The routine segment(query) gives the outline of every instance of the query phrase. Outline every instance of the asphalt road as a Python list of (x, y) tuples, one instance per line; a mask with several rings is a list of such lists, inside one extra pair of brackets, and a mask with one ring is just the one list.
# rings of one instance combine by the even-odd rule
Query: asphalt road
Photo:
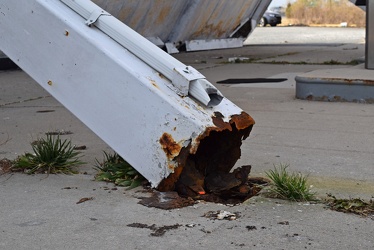
[[(256, 197), (240, 205), (232, 207), (221, 204), (201, 202), (193, 206), (167, 211), (143, 206), (137, 203), (140, 197), (149, 196), (140, 189), (126, 190), (120, 187), (116, 189), (109, 183), (93, 181), (96, 172), (93, 168), (95, 159), (102, 159), (104, 150), (109, 152), (111, 148), (21, 70), (0, 71), (0, 158), (14, 159), (21, 154), (31, 150), (30, 142), (41, 136), (47, 131), (72, 131), (71, 135), (62, 136), (76, 145), (86, 145), (83, 160), (88, 163), (79, 170), (88, 174), (68, 175), (26, 175), (19, 173), (0, 175), (0, 249), (62, 249), (258, 249), (262, 250), (275, 249), (374, 249), (373, 232), (374, 220), (350, 214), (340, 213), (326, 209), (326, 205)], [(287, 78), (286, 82), (228, 85), (217, 85), (223, 94), (251, 115), (257, 121), (250, 136), (243, 143), (239, 165), (252, 164), (252, 176), (259, 176), (279, 163), (290, 164), (289, 170), (309, 175), (311, 185), (321, 198), (328, 192), (338, 197), (371, 198), (374, 192), (373, 159), (374, 151), (374, 105), (351, 103), (314, 102), (295, 99), (295, 75), (320, 69), (352, 68), (348, 65), (325, 65), (320, 63), (332, 59), (343, 63), (365, 55), (362, 40), (363, 29), (335, 29), (350, 41), (339, 46), (338, 35), (328, 42), (311, 44), (311, 39), (322, 35), (316, 28), (266, 28), (257, 28), (251, 39), (259, 39), (262, 43), (238, 49), (175, 54), (181, 61), (198, 69), (212, 82), (232, 78)], [(204, 214), (220, 210), (238, 213), (241, 217), (233, 221), (208, 219)], [(310, 39), (289, 44), (279, 42), (300, 34), (306, 30), (317, 32)], [(241, 56), (258, 59), (256, 63), (228, 64), (227, 58)], [(151, 228), (171, 227), (160, 237), (153, 236)], [(86, 202), (77, 204), (82, 198), (93, 197)], [(279, 32), (275, 35), (267, 35), (270, 31)], [(277, 44), (262, 46), (277, 40)], [(128, 226), (136, 223), (140, 228)], [(358, 35), (343, 33), (352, 31)], [(54, 110), (45, 113), (39, 110)], [(330, 28), (322, 30), (328, 32)]]

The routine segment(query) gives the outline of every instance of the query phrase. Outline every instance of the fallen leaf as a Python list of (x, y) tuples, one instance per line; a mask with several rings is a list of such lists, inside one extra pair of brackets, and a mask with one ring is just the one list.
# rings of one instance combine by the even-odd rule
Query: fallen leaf
[(75, 204), (79, 204), (87, 201), (92, 200), (95, 198), (93, 197), (84, 197), (86, 198), (82, 198)]

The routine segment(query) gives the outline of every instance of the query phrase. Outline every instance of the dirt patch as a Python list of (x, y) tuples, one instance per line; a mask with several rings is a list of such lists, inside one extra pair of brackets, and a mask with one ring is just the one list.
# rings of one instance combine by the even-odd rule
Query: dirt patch
[(374, 200), (370, 200), (369, 202), (365, 202), (364, 200), (358, 198), (344, 199), (339, 199), (334, 196), (330, 194), (329, 193), (329, 198), (326, 202), (327, 206), (331, 209), (335, 211), (347, 213), (351, 213), (359, 215), (364, 217), (368, 217), (374, 220)]
[(13, 164), (14, 163), (10, 160), (6, 158), (4, 158), (0, 160), (0, 175), (11, 172), (11, 168)]

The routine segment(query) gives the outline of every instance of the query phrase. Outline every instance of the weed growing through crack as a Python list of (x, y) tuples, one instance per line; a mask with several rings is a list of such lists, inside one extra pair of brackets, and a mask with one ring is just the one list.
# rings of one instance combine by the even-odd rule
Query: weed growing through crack
[(353, 60), (346, 62), (341, 62), (331, 59), (330, 61), (326, 61), (321, 64), (328, 65), (357, 65), (361, 63), (357, 60)]
[(127, 187), (130, 189), (140, 186), (146, 179), (126, 161), (120, 156), (116, 153), (112, 154), (104, 152), (104, 161), (100, 162), (96, 159), (96, 165), (95, 169), (99, 171), (95, 178), (96, 180), (101, 181), (105, 181), (112, 182), (119, 186)]
[(23, 171), (28, 174), (42, 173), (53, 174), (63, 173), (64, 174), (74, 174), (79, 173), (74, 169), (79, 165), (84, 164), (84, 162), (80, 161), (79, 152), (74, 151), (74, 147), (69, 140), (66, 139), (62, 141), (58, 136), (47, 135), (46, 139), (42, 138), (37, 141), (37, 143), (32, 143), (33, 153), (26, 153), (17, 158), (14, 163), (12, 170), (17, 171)]
[(307, 177), (299, 173), (290, 173), (286, 170), (289, 165), (280, 164), (279, 167), (274, 166), (274, 170), (270, 170), (266, 173), (267, 177), (271, 179), (272, 183), (270, 185), (269, 189), (270, 193), (276, 197), (296, 201), (312, 201), (316, 200), (315, 196), (315, 192), (312, 192), (307, 184)]
[(366, 202), (361, 199), (357, 198), (343, 199), (339, 199), (334, 196), (331, 194), (327, 194), (329, 198), (326, 201), (327, 206), (331, 209), (337, 211), (341, 212), (358, 214), (358, 215), (366, 217), (370, 216), (373, 220), (374, 218), (374, 200), (370, 200), (369, 202)]

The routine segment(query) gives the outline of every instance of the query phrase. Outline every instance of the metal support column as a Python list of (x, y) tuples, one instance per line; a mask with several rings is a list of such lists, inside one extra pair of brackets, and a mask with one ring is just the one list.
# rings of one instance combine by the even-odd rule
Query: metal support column
[[(223, 165), (230, 171), (240, 154), (241, 141), (248, 137), (254, 123), (253, 119), (237, 106), (222, 96), (217, 97), (218, 91), (197, 71), (172, 57), (121, 22), (88, 0), (19, 0), (15, 1), (0, 0), (0, 48), (5, 54), (91, 129), (149, 181), (153, 187), (159, 187), (160, 183), (163, 190), (173, 190), (176, 182), (183, 173), (185, 166), (188, 172), (192, 166), (207, 166), (214, 171), (216, 166), (221, 170)], [(200, 173), (209, 174), (204, 168)]]
[(366, 1), (366, 56), (365, 54), (366, 61), (365, 68), (368, 69), (374, 69), (374, 18), (374, 1)]

